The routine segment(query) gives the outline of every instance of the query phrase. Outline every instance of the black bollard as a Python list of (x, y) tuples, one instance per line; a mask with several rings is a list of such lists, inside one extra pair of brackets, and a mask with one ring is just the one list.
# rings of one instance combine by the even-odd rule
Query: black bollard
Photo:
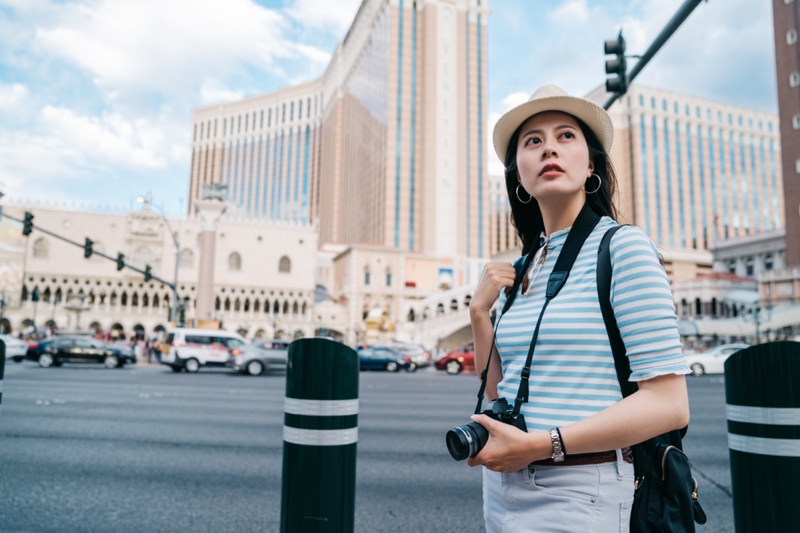
[(4, 375), (4, 370), (6, 359), (5, 355), (6, 351), (6, 347), (4, 341), (0, 340), (0, 404), (2, 404), (3, 383)]
[(281, 515), (281, 533), (339, 533), (352, 532), (354, 528), (359, 362), (356, 352), (344, 344), (326, 339), (311, 338), (297, 340), (290, 344), (286, 380)]
[(737, 533), (756, 532), (763, 533), (797, 531), (800, 523), (799, 487), (800, 471), (800, 343), (786, 341), (756, 345), (734, 354), (725, 362), (726, 405), (733, 500), (734, 524)]

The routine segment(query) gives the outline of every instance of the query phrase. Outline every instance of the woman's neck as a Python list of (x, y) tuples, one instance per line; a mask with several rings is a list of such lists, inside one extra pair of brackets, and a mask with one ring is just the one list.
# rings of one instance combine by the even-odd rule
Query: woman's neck
[(579, 195), (567, 203), (557, 202), (539, 203), (539, 205), (544, 225), (545, 233), (548, 238), (555, 232), (565, 229), (572, 226), (586, 202), (586, 195)]

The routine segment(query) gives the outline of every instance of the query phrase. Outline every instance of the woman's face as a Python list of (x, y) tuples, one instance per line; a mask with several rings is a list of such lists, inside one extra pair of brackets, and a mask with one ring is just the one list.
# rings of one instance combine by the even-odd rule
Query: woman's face
[(573, 197), (583, 197), (584, 193), (582, 189), (594, 169), (589, 153), (587, 142), (576, 119), (564, 112), (548, 111), (530, 117), (521, 127), (517, 149), (516, 160), (520, 181), (525, 190), (540, 203), (550, 200), (561, 202), (568, 201)]

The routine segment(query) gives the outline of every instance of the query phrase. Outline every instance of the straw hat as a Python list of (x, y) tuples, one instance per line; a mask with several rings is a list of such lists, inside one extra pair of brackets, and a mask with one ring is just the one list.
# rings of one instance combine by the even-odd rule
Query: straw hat
[(508, 111), (499, 119), (494, 128), (493, 135), (493, 144), (496, 152), (501, 161), (505, 164), (505, 158), (509, 143), (513, 134), (527, 119), (536, 114), (547, 111), (560, 111), (575, 116), (587, 125), (597, 137), (605, 151), (609, 152), (612, 146), (614, 133), (612, 122), (607, 112), (601, 107), (583, 98), (570, 96), (562, 89), (554, 85), (546, 85), (537, 89), (528, 101)]

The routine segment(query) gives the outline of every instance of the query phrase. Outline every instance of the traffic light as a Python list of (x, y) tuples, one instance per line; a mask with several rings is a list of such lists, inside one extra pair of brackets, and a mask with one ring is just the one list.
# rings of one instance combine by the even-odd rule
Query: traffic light
[(93, 252), (93, 241), (87, 237), (86, 239), (85, 237), (84, 252), (84, 257), (88, 259), (92, 256)]
[(144, 282), (148, 282), (152, 280), (152, 276), (151, 267), (150, 265), (146, 265), (145, 267), (144, 278)]
[(118, 253), (116, 261), (117, 265), (117, 269), (118, 271), (122, 270), (125, 266), (124, 258), (125, 258), (124, 254), (120, 253)]
[(32, 213), (26, 211), (24, 214), (23, 228), (22, 232), (23, 236), (29, 236), (33, 229), (33, 219), (34, 217)]
[(605, 63), (605, 69), (606, 73), (611, 75), (606, 81), (606, 87), (607, 91), (613, 93), (624, 94), (627, 90), (627, 65), (625, 57), (626, 44), (621, 30), (616, 40), (605, 41), (604, 46), (605, 54), (613, 54), (616, 58), (607, 59)]

